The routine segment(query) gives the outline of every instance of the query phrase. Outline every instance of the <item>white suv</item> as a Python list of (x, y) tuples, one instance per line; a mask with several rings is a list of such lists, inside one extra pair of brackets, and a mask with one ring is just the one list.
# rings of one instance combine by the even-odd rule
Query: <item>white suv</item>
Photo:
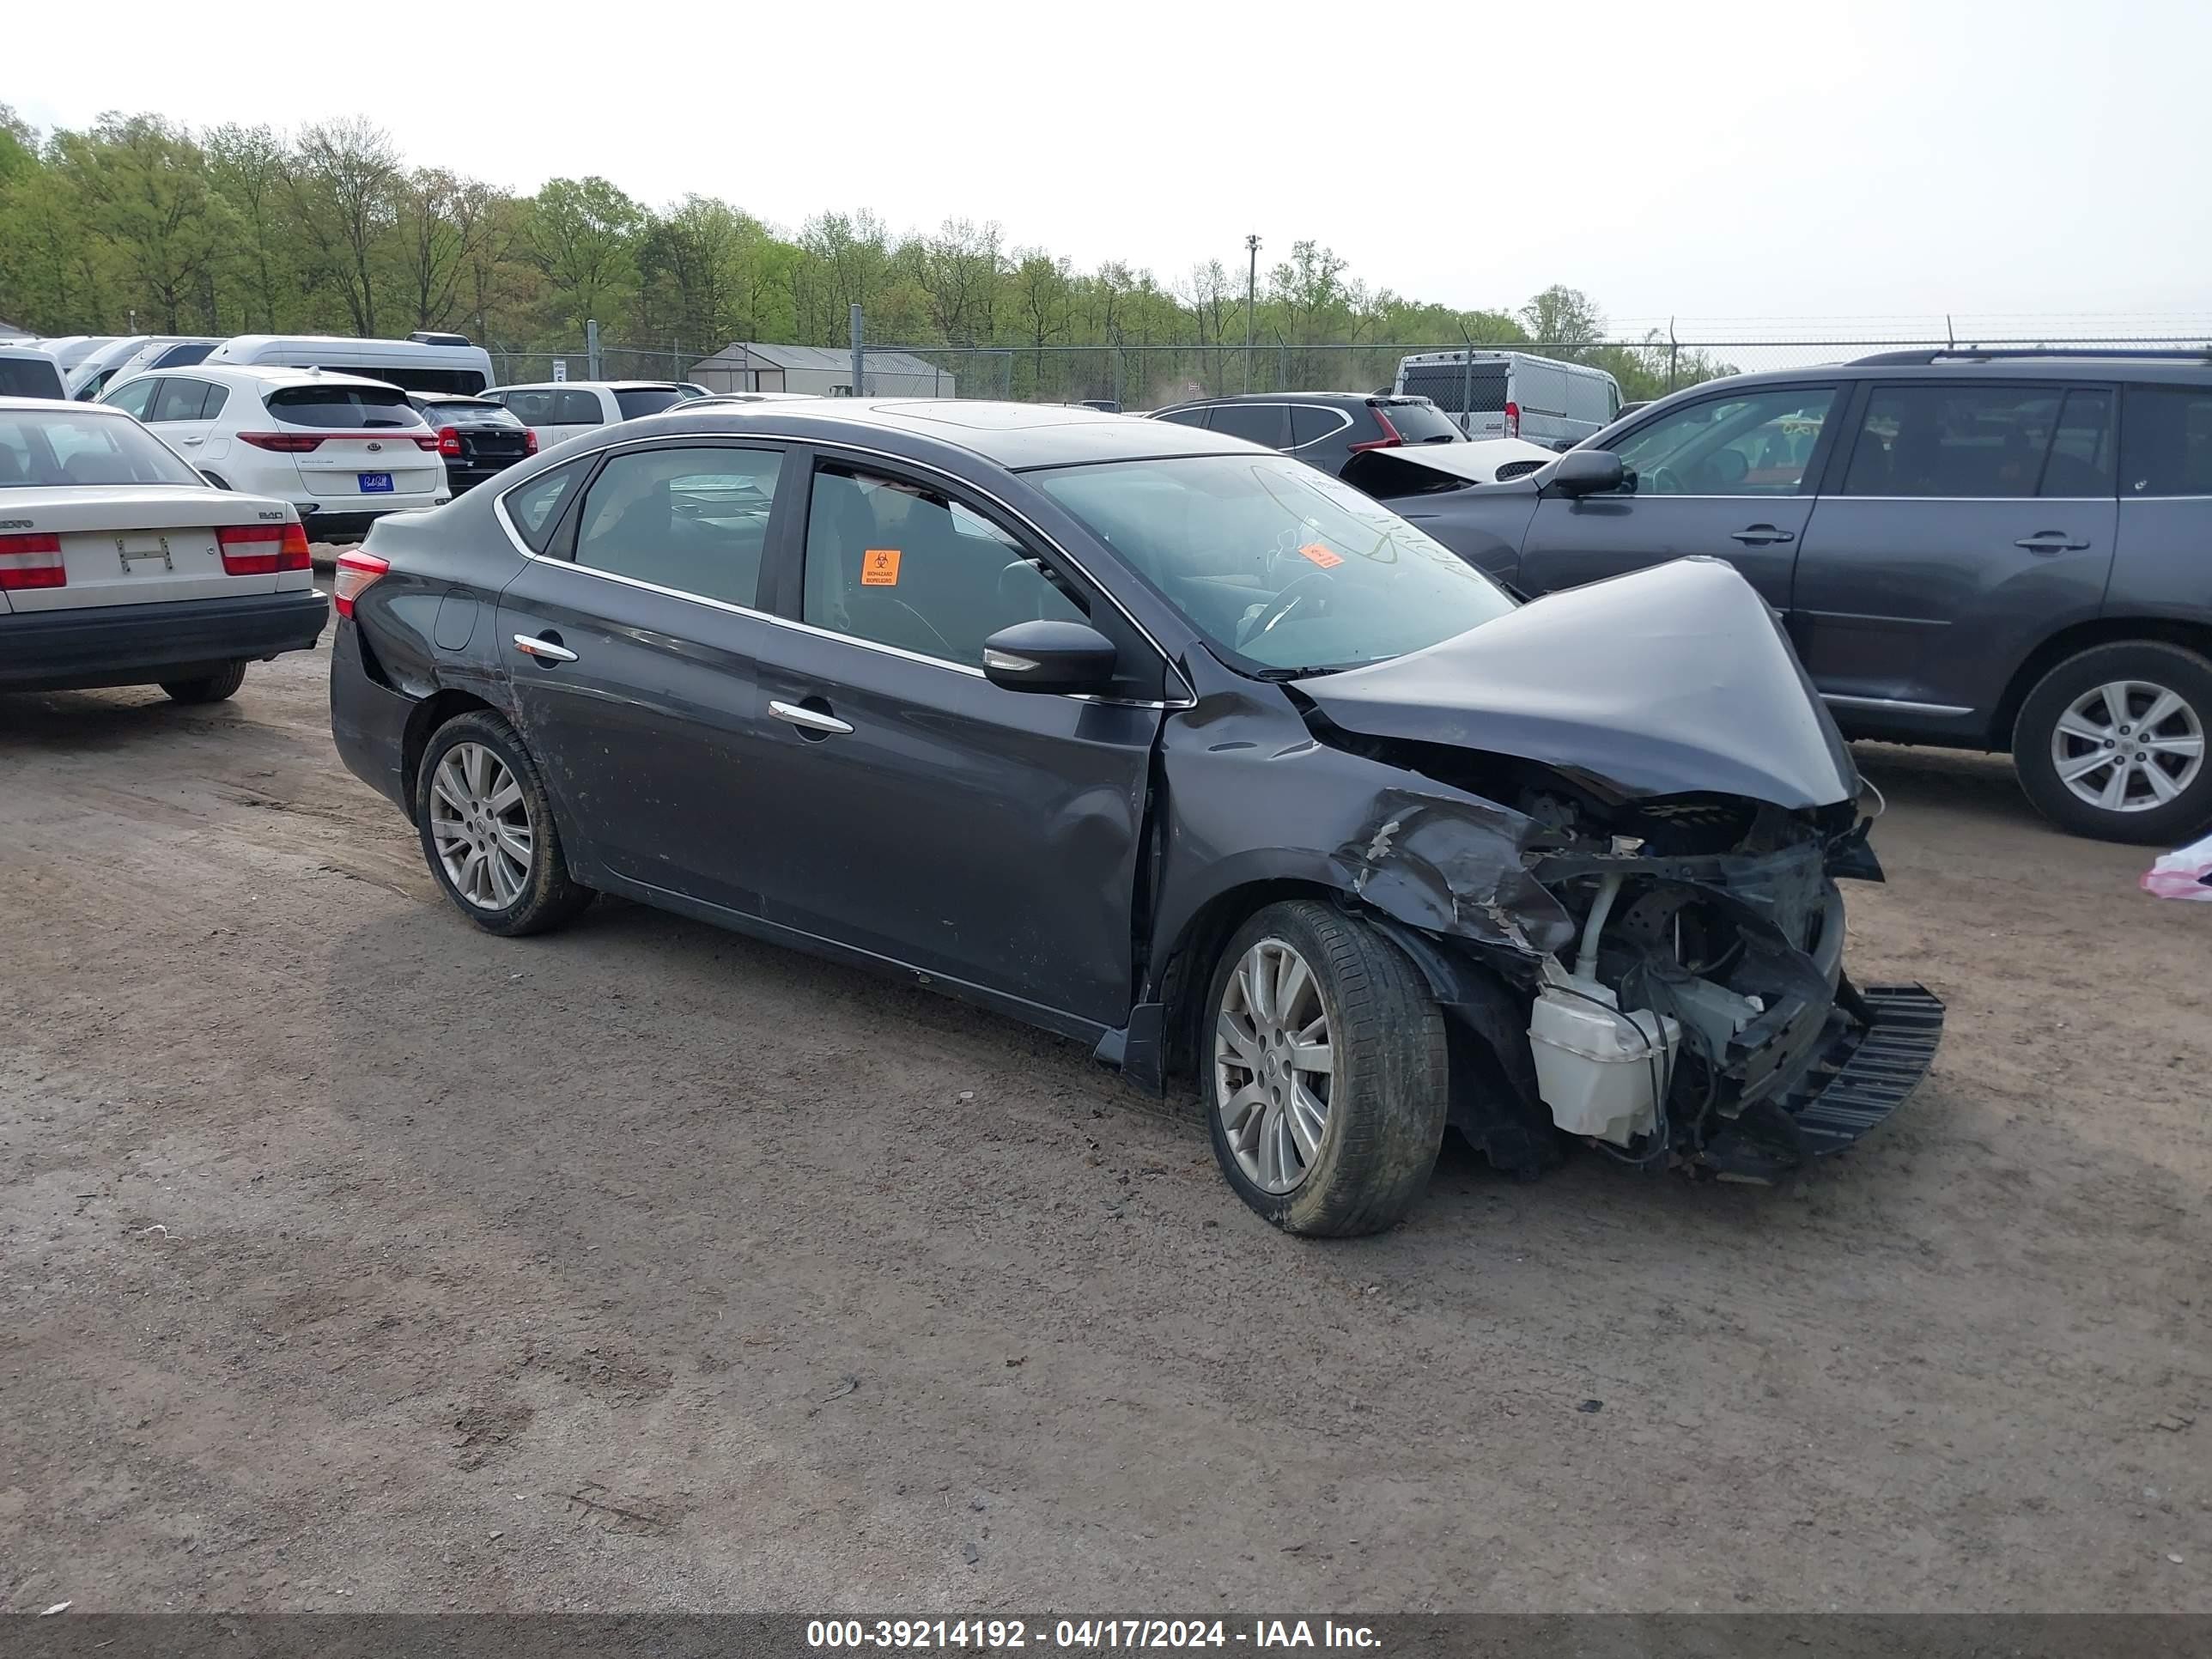
[(689, 383), (623, 380), (592, 382), (572, 381), (501, 386), (489, 389), (481, 396), (502, 404), (526, 426), (537, 431), (543, 448), (605, 425), (659, 413), (701, 396), (703, 389)]
[(292, 503), (312, 535), (319, 539), (362, 534), (380, 515), (440, 505), (452, 496), (435, 432), (396, 386), (364, 378), (309, 369), (203, 366), (151, 372), (111, 386), (100, 401), (137, 416), (220, 488), (273, 496)]

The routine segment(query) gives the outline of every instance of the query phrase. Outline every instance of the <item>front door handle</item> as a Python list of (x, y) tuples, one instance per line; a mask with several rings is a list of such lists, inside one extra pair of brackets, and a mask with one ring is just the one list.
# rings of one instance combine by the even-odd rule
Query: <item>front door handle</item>
[(1732, 538), (1747, 545), (1763, 545), (1790, 543), (1794, 539), (1794, 535), (1771, 524), (1756, 524), (1732, 534)]
[(2039, 553), (2085, 550), (2090, 546), (2089, 541), (2070, 538), (2065, 532), (2050, 529), (2014, 541), (2014, 545), (2023, 550)]
[(779, 701), (771, 701), (768, 706), (772, 714), (807, 732), (823, 734), (850, 734), (854, 729), (852, 725), (827, 713)]
[(517, 649), (543, 662), (571, 663), (578, 660), (577, 654), (556, 642), (525, 635), (517, 635), (513, 637), (513, 643)]

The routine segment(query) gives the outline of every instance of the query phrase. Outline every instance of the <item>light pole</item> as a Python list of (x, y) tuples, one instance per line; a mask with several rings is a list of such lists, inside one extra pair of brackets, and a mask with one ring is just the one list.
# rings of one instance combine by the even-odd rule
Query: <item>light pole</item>
[(1250, 374), (1254, 343), (1254, 319), (1256, 289), (1256, 256), (1261, 244), (1261, 238), (1255, 233), (1246, 235), (1245, 243), (1248, 252), (1248, 287), (1246, 316), (1246, 349), (1243, 368), (1243, 391), (1249, 394), (1250, 389)]

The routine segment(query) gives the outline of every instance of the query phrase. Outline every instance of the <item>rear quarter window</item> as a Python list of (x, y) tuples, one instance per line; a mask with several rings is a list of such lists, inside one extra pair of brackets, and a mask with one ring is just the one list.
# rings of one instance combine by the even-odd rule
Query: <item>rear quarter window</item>
[(2155, 386), (2137, 385), (2125, 388), (2119, 492), (2123, 497), (2212, 496), (2212, 386)]

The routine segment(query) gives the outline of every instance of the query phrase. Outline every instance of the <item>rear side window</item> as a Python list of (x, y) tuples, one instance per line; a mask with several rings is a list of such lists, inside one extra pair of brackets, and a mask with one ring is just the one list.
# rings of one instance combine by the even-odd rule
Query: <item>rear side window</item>
[(1208, 427), (1212, 431), (1233, 435), (1279, 450), (1289, 443), (1286, 406), (1273, 403), (1236, 403), (1214, 405)]
[(585, 390), (561, 390), (555, 394), (550, 423), (564, 425), (595, 425), (602, 423), (601, 404), (596, 392)]
[(2067, 392), (2038, 492), (2043, 497), (2108, 497), (2115, 493), (2114, 439), (2112, 393), (2101, 388), (2079, 388)]
[(1455, 423), (1426, 398), (1409, 399), (1398, 401), (1382, 400), (1375, 407), (1407, 444), (1454, 441), (1462, 436)]
[(2120, 472), (2120, 494), (2131, 497), (2212, 495), (2212, 387), (2130, 386), (2125, 391), (2124, 439)]
[(210, 418), (220, 410), (226, 395), (222, 388), (207, 382), (191, 378), (172, 378), (162, 380), (148, 418), (153, 422), (191, 421)]
[(61, 399), (66, 394), (58, 372), (52, 363), (37, 359), (0, 357), (0, 395)]
[(612, 457), (592, 482), (582, 504), (574, 556), (576, 564), (683, 592), (748, 607), (755, 604), (769, 514), (782, 459), (781, 451), (717, 446), (635, 450)]
[(285, 424), (326, 429), (373, 429), (420, 427), (426, 423), (398, 388), (362, 386), (309, 386), (278, 389), (267, 394), (264, 400), (271, 416)]
[(626, 420), (659, 413), (689, 399), (690, 394), (674, 388), (645, 388), (617, 391), (614, 394), (621, 418)]
[(566, 501), (589, 468), (589, 457), (548, 470), (507, 492), (500, 501), (518, 534), (533, 551), (543, 554), (547, 550)]
[(1995, 384), (1972, 387), (1939, 385), (1876, 386), (1870, 394), (1841, 493), (1849, 495), (1921, 498), (2021, 498), (2037, 495), (2064, 398), (2059, 388)]

